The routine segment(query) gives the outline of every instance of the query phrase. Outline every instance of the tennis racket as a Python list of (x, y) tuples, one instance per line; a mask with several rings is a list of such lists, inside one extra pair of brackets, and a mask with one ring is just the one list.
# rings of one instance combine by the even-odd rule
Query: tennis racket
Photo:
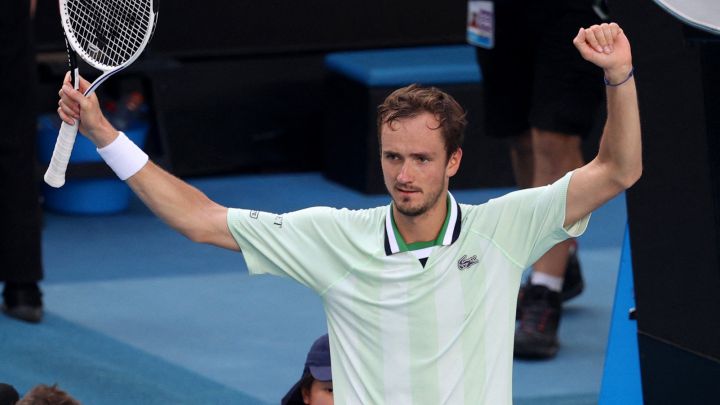
[[(71, 73), (71, 80), (75, 89), (79, 87), (77, 56), (102, 73), (83, 94), (87, 96), (96, 90), (98, 86), (114, 74), (129, 66), (142, 52), (152, 36), (157, 21), (158, 11), (158, 0), (59, 0), (60, 15), (65, 37)], [(78, 130), (78, 121), (73, 125), (62, 123), (50, 163), (44, 177), (45, 182), (52, 187), (61, 187), (65, 182), (65, 174)]]

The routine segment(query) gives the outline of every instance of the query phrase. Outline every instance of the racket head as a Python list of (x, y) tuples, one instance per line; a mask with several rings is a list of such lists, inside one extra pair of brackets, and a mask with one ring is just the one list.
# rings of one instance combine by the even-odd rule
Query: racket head
[(67, 42), (77, 55), (93, 67), (106, 73), (123, 69), (134, 61), (140, 55), (151, 38), (157, 21), (158, 0), (59, 0), (61, 21)]

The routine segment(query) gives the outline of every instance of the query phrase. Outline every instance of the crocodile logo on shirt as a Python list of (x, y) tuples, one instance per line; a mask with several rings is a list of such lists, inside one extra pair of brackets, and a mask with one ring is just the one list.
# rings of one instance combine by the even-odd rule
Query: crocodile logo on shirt
[(458, 261), (458, 269), (462, 271), (467, 269), (476, 264), (480, 262), (478, 260), (476, 255), (470, 256), (472, 257), (467, 257), (467, 255), (463, 255)]

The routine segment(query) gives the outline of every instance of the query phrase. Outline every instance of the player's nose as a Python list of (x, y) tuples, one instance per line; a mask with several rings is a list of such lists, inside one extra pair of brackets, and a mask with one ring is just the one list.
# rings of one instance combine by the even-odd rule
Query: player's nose
[(396, 180), (400, 183), (406, 184), (411, 182), (413, 178), (412, 173), (412, 169), (409, 164), (406, 160), (406, 162), (404, 162), (400, 169), (396, 178)]

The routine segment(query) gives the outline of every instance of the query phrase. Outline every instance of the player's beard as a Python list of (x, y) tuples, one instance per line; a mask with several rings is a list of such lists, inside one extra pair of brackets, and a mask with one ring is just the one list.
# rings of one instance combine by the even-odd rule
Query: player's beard
[(421, 194), (426, 197), (417, 205), (414, 206), (397, 200), (403, 197), (393, 198), (394, 204), (398, 212), (409, 217), (414, 217), (422, 215), (437, 204), (442, 194), (444, 189), (443, 185), (440, 185), (437, 189), (427, 193), (421, 192)]

